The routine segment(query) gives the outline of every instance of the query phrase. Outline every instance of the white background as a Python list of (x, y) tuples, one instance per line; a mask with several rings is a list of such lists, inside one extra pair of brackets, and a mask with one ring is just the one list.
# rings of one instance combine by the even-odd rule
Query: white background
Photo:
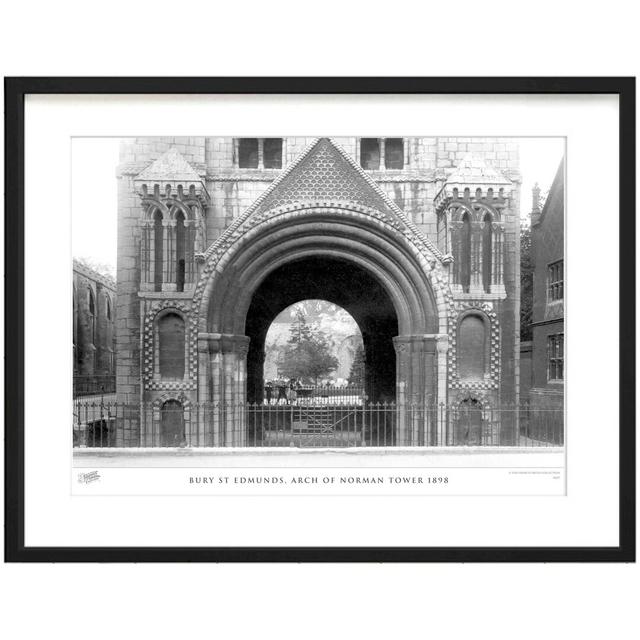
[[(599, 180), (610, 185), (606, 199), (611, 211), (617, 211), (618, 106), (616, 96), (472, 96), (276, 96), (29, 96), (26, 101), (25, 170), (26, 299), (25, 398), (25, 541), (28, 546), (83, 545), (294, 546), (615, 546), (618, 541), (617, 391), (617, 290), (610, 285), (610, 270), (599, 268), (594, 260), (601, 245), (617, 261), (617, 216), (601, 225), (601, 208), (590, 187)], [(69, 415), (72, 379), (70, 249), (70, 136), (97, 135), (208, 134), (231, 135), (239, 130), (262, 135), (304, 135), (312, 125), (314, 135), (371, 135), (385, 125), (402, 135), (534, 135), (567, 137), (567, 257), (565, 271), (569, 284), (565, 303), (568, 491), (566, 497), (459, 497), (453, 500), (383, 498), (327, 500), (249, 498), (237, 501), (212, 496), (181, 500), (174, 497), (81, 500), (69, 495), (70, 433), (67, 420), (51, 417)], [(594, 326), (583, 321), (593, 314), (593, 291), (606, 291), (608, 300), (607, 350), (584, 349), (593, 339)], [(593, 384), (594, 369), (608, 373), (599, 383), (600, 402), (584, 402), (584, 391)], [(47, 275), (60, 285), (42, 288), (42, 256), (48, 254), (55, 237), (57, 256), (47, 259)], [(47, 333), (58, 338), (47, 341), (45, 352), (41, 341), (42, 309), (57, 309), (46, 317)], [(43, 362), (55, 363), (58, 374), (42, 386)], [(42, 213), (41, 192), (59, 194)], [(609, 159), (605, 164), (592, 162), (597, 157)], [(262, 518), (270, 521), (269, 527), (259, 527)]]
[[(11, 637), (110, 638), (120, 636), (251, 638), (255, 637), (417, 637), (458, 638), (467, 636), (501, 638), (619, 637), (631, 635), (637, 627), (638, 573), (636, 566), (349, 565), (345, 566), (72, 566), (3, 566), (2, 623), (12, 626)], [(2, 70), (8, 75), (232, 75), (236, 74), (497, 75), (628, 75), (637, 73), (636, 22), (627, 3), (582, 4), (578, 15), (573, 6), (551, 2), (517, 5), (513, 3), (456, 3), (455, 16), (445, 4), (436, 10), (422, 3), (367, 3), (367, 7), (328, 2), (306, 7), (306, 16), (300, 3), (241, 4), (236, 9), (202, 4), (189, 10), (189, 2), (167, 5), (157, 1), (145, 7), (116, 2), (100, 7), (84, 3), (20, 4), (3, 11)], [(616, 210), (606, 198), (611, 188), (599, 178), (592, 187), (593, 198), (603, 195), (602, 213)], [(607, 262), (606, 250), (594, 246), (594, 259)], [(615, 160), (594, 155), (593, 162), (601, 167)], [(43, 194), (43, 204), (59, 198), (59, 191)]]

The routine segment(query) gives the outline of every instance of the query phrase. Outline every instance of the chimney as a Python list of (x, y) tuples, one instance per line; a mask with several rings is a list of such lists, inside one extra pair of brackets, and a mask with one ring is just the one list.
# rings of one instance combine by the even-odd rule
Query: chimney
[(541, 212), (540, 207), (540, 188), (537, 181), (532, 189), (532, 199), (531, 222), (532, 225), (536, 225), (539, 221)]

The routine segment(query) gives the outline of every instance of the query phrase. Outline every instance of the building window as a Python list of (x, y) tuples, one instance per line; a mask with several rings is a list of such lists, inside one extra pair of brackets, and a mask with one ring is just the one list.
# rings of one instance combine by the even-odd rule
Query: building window
[(360, 163), (362, 168), (369, 170), (378, 170), (380, 167), (380, 143), (379, 139), (373, 138), (362, 138), (360, 142)]
[(402, 138), (361, 138), (360, 143), (360, 161), (361, 167), (367, 170), (378, 170), (382, 168), (391, 170), (404, 168), (404, 142)]
[(283, 138), (240, 138), (237, 143), (238, 163), (239, 168), (270, 169), (281, 169), (283, 164)]
[(154, 291), (162, 291), (163, 275), (163, 242), (164, 238), (163, 227), (163, 219), (162, 212), (157, 210), (154, 215)]
[(264, 138), (263, 145), (264, 168), (271, 169), (282, 169), (282, 138)]
[(548, 265), (547, 272), (547, 287), (548, 301), (550, 302), (562, 300), (564, 296), (564, 285), (563, 264), (563, 260), (561, 260)]
[(176, 214), (176, 225), (175, 229), (176, 245), (176, 289), (179, 293), (184, 291), (185, 277), (185, 265), (186, 243), (186, 239), (184, 219), (184, 215), (181, 211)]
[(105, 296), (105, 313), (107, 320), (111, 321), (112, 317), (111, 304), (109, 296)]
[(176, 313), (170, 312), (164, 315), (159, 319), (158, 324), (159, 373), (161, 378), (176, 379), (183, 379), (185, 371), (185, 323), (181, 316)]
[(96, 327), (95, 314), (95, 300), (93, 292), (91, 289), (88, 289), (88, 300), (89, 322), (89, 330), (90, 342), (95, 345), (95, 331)]
[(241, 168), (258, 168), (258, 138), (240, 138), (238, 145), (238, 166)]
[(563, 380), (564, 376), (564, 335), (561, 334), (548, 335), (547, 342), (548, 378), (549, 381), (556, 380)]
[(457, 355), (458, 377), (463, 380), (482, 380), (485, 376), (487, 355), (486, 332), (486, 326), (483, 318), (475, 314), (470, 314), (463, 317), (459, 324), (457, 346)]
[(385, 140), (384, 151), (384, 160), (386, 169), (404, 169), (404, 146), (402, 138), (388, 138)]
[(491, 216), (488, 212), (484, 218), (482, 233), (482, 268), (483, 288), (486, 293), (491, 293), (492, 257), (492, 220)]
[(471, 224), (469, 212), (465, 212), (462, 219), (462, 225), (460, 243), (460, 281), (464, 293), (469, 293), (471, 277)]

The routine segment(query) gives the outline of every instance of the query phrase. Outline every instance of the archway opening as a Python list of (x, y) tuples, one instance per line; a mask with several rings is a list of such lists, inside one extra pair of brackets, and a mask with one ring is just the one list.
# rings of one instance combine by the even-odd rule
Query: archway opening
[(365, 355), (361, 332), (354, 318), (341, 306), (322, 300), (303, 300), (288, 307), (276, 316), (268, 329), (265, 340), (263, 376), (265, 384), (265, 404), (285, 401), (291, 403), (313, 402), (361, 404), (364, 400)]
[(360, 331), (364, 352), (364, 363), (363, 390), (368, 400), (376, 402), (394, 400), (396, 383), (396, 357), (392, 339), (398, 335), (398, 319), (391, 299), (379, 282), (366, 271), (354, 263), (334, 258), (323, 258), (314, 256), (289, 262), (269, 273), (254, 293), (246, 318), (245, 333), (250, 339), (247, 361), (247, 401), (263, 403), (265, 395), (265, 384), (266, 340), (269, 329), (280, 313), (295, 304), (310, 300), (320, 300), (340, 308), (352, 317)]

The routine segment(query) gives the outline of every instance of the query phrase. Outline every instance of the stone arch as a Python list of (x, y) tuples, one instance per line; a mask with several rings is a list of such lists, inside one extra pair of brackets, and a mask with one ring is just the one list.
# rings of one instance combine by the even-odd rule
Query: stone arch
[[(447, 329), (448, 288), (444, 282), (437, 259), (427, 250), (411, 240), (399, 226), (373, 210), (358, 205), (313, 206), (285, 207), (260, 214), (258, 222), (245, 229), (235, 230), (218, 249), (211, 252), (204, 266), (194, 297), (194, 307), (197, 311), (199, 332), (223, 333), (242, 330), (241, 324), (230, 325), (227, 318), (222, 322), (225, 296), (233, 279), (245, 286), (244, 305), (254, 283), (266, 274), (260, 270), (294, 258), (297, 252), (301, 255), (330, 251), (365, 267), (380, 280), (392, 295), (401, 320), (401, 332), (445, 333)], [(236, 299), (232, 308), (239, 304)]]
[(366, 272), (382, 287), (391, 300), (397, 319), (398, 335), (393, 337), (390, 357), (396, 360), (395, 396), (399, 403), (445, 401), (446, 381), (438, 379), (438, 372), (444, 369), (446, 351), (438, 340), (446, 336), (451, 295), (443, 277), (443, 266), (418, 233), (408, 228), (403, 221), (365, 206), (351, 203), (315, 203), (288, 205), (267, 210), (248, 219), (244, 225), (231, 226), (207, 252), (193, 300), (194, 321), (198, 329), (198, 400), (242, 406), (246, 399), (248, 338), (245, 333), (247, 315), (254, 293), (272, 271), (295, 261), (312, 258), (340, 260)]

